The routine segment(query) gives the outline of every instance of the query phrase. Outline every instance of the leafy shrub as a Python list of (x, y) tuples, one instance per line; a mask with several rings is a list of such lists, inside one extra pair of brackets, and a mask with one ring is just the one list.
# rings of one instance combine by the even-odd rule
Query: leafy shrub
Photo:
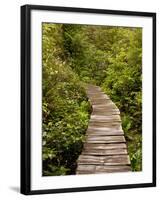
[(60, 175), (71, 174), (75, 173), (76, 164), (76, 160), (81, 151), (82, 147), (82, 143), (84, 139), (84, 134), (88, 124), (90, 106), (85, 93), (85, 86), (80, 81), (78, 77), (71, 69), (66, 63), (63, 59), (64, 55), (63, 54), (62, 44), (60, 43), (61, 39), (61, 29), (59, 26), (51, 24), (43, 24), (43, 92), (43, 160), (43, 175)]
[[(104, 90), (112, 99), (116, 103), (119, 108), (121, 112), (123, 130), (124, 130), (128, 146), (128, 149), (131, 161), (132, 170), (137, 171), (141, 170), (142, 166), (142, 82), (141, 78), (142, 58), (141, 60), (142, 51), (141, 40), (142, 36), (141, 29), (131, 29), (126, 31), (128, 34), (119, 35), (119, 38), (115, 42), (115, 46), (114, 43), (112, 47), (114, 51), (114, 49), (116, 44), (116, 57), (110, 57), (106, 77), (102, 85)], [(125, 34), (125, 29), (121, 32)], [(126, 42), (122, 43), (123, 39)], [(116, 32), (119, 33), (121, 29)], [(121, 45), (117, 44), (121, 43)]]

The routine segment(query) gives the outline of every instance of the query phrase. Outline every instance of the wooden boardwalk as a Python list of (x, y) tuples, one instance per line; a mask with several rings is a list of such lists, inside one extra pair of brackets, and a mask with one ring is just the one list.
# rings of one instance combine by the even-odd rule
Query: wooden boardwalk
[(130, 161), (127, 150), (126, 142), (122, 128), (121, 123), (120, 113), (118, 109), (115, 104), (111, 101), (109, 97), (101, 91), (100, 87), (92, 85), (89, 85), (87, 91), (87, 95), (91, 103), (92, 107), (92, 111), (88, 127), (86, 134), (86, 140), (84, 144), (82, 152), (77, 161), (77, 167), (76, 174), (94, 174), (103, 173), (118, 172), (122, 172), (131, 171)]

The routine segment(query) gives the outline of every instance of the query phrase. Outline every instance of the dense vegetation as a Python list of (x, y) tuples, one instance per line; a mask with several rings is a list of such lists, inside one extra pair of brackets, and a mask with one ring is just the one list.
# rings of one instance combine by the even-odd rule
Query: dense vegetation
[(65, 58), (63, 52), (63, 46), (61, 32), (61, 27), (57, 25), (45, 24), (43, 26), (43, 85), (42, 83), (43, 91), (43, 175), (61, 175), (70, 174), (74, 173), (76, 165), (75, 162), (78, 156), (81, 151), (85, 131), (88, 123), (90, 106), (87, 100), (85, 92), (84, 85), (80, 81), (78, 77), (65, 62)]
[(43, 24), (43, 175), (55, 175), (74, 174), (76, 166), (75, 162), (81, 150), (85, 132), (88, 122), (90, 111), (90, 107), (85, 92), (85, 83), (93, 83), (100, 86), (112, 99), (120, 109), (122, 118), (122, 123), (128, 145), (129, 152), (133, 171), (137, 171), (141, 170), (142, 164), (142, 107), (142, 90), (142, 32), (141, 28), (108, 27), (104, 26), (70, 25), (68, 24)]

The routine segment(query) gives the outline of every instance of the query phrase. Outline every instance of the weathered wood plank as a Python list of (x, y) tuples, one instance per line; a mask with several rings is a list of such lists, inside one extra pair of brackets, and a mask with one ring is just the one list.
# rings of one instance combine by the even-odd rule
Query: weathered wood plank
[(101, 115), (105, 116), (118, 115), (120, 114), (120, 112), (115, 110), (107, 110), (109, 111), (101, 110), (93, 110), (92, 114), (95, 115)]
[(101, 98), (105, 98), (109, 100), (111, 99), (106, 95), (107, 94), (102, 93), (98, 95), (97, 96), (97, 92), (95, 93), (94, 93), (90, 94), (92, 93), (86, 95), (91, 99), (93, 99), (96, 98), (94, 99), (98, 98), (97, 99)]
[(121, 127), (121, 122), (113, 121), (108, 122), (106, 121), (90, 121), (89, 124), (89, 126), (102, 127)]
[(96, 131), (91, 131), (87, 130), (86, 135), (87, 137), (87, 135), (100, 136), (112, 136), (113, 135), (114, 136), (123, 135), (125, 134), (121, 131), (98, 131), (100, 132)]
[(117, 124), (121, 125), (121, 121), (116, 119), (102, 119), (104, 120), (96, 119), (98, 120), (94, 119), (90, 119), (89, 121), (89, 125), (96, 123), (94, 124), (98, 123), (99, 124), (109, 124), (107, 123), (112, 124)]
[(98, 140), (108, 141), (114, 141), (112, 140), (119, 141), (124, 141), (125, 143), (125, 139), (124, 136), (120, 135), (122, 136), (99, 136), (95, 135), (97, 136), (93, 135), (88, 135), (87, 138), (88, 142), (89, 140), (100, 141)]
[(102, 120), (100, 121), (109, 120), (113, 121), (111, 120), (115, 121), (113, 120), (121, 121), (121, 119), (119, 115), (103, 116), (105, 115), (91, 115), (90, 120), (93, 120), (91, 121), (96, 120), (96, 121), (99, 120), (97, 121)]
[(119, 111), (119, 109), (113, 104), (108, 104), (110, 103), (106, 104), (100, 104), (102, 105), (98, 104), (100, 105), (93, 104), (92, 106), (93, 110), (97, 110), (95, 109), (100, 110), (104, 109), (109, 110), (114, 110)]
[(104, 141), (100, 140), (97, 141), (93, 140), (87, 140), (86, 143), (93, 144), (106, 144), (119, 143), (125, 143), (125, 141), (123, 140), (121, 140), (117, 141), (119, 140), (115, 141), (117, 140), (112, 140), (108, 141), (110, 140), (106, 141), (108, 140)]
[[(101, 95), (105, 95), (106, 99), (107, 98), (106, 94), (102, 92), (96, 91), (88, 91), (87, 94), (88, 97), (94, 97), (92, 96), (97, 97), (99, 97), (99, 92)], [(97, 96), (97, 94), (98, 94), (98, 95)]]
[(91, 174), (107, 173), (122, 172), (130, 172), (131, 170), (130, 166), (109, 166), (93, 165), (79, 165), (77, 169), (77, 174), (89, 174), (93, 173)]
[(122, 127), (120, 126), (121, 127), (116, 127), (116, 125), (113, 129), (113, 127), (97, 127), (92, 125), (91, 127), (89, 124), (88, 129), (90, 131), (111, 131), (109, 132), (114, 131), (122, 131)]
[(98, 156), (84, 155), (80, 155), (78, 160), (78, 164), (96, 164), (94, 165), (98, 164), (96, 165), (100, 164), (104, 164), (104, 161), (105, 157), (103, 156)]
[(124, 143), (126, 142), (124, 136), (100, 136), (102, 137), (96, 136), (87, 136), (86, 144), (87, 143), (91, 143), (100, 144), (115, 143)]
[(130, 166), (96, 166), (96, 168), (94, 172), (96, 174), (102, 173), (106, 173), (121, 172), (130, 172), (131, 170)]
[(92, 108), (95, 109), (106, 109), (104, 108), (109, 109), (114, 109), (119, 111), (119, 109), (114, 105), (116, 104), (110, 103), (107, 103), (103, 104), (97, 104), (99, 105), (95, 104), (92, 104)]
[(120, 122), (121, 125), (121, 119), (118, 118), (117, 115), (118, 114), (110, 113), (105, 112), (107, 113), (103, 115), (103, 112), (102, 114), (99, 118), (99, 113), (98, 113), (94, 111), (92, 113), (97, 117), (94, 117), (90, 118), (89, 123), (90, 126), (90, 122), (110, 122), (111, 123)]
[(124, 143), (119, 143), (113, 144), (115, 143), (111, 144), (96, 144), (84, 143), (84, 150), (89, 150), (87, 149), (96, 150), (107, 150), (122, 149), (122, 148), (126, 149), (126, 144)]
[(121, 130), (121, 124), (115, 123), (116, 124), (111, 123), (113, 124), (107, 123), (101, 123), (95, 122), (97, 123), (92, 123), (90, 126), (90, 127), (95, 128), (105, 128), (112, 129), (112, 128), (117, 130)]
[(129, 156), (127, 155), (120, 155), (104, 156), (98, 156), (84, 155), (80, 155), (79, 159), (78, 160), (78, 164), (86, 164), (103, 165), (130, 165), (130, 163)]
[(96, 169), (96, 166), (94, 165), (78, 165), (77, 170), (79, 172), (85, 172), (94, 173)]
[(82, 155), (98, 155), (96, 156), (101, 155), (127, 155), (127, 149), (121, 149), (115, 148), (117, 149), (106, 149), (108, 150), (102, 149), (89, 149), (82, 152)]
[(104, 165), (130, 165), (130, 160), (128, 155), (116, 155), (114, 156), (106, 156), (104, 159)]
[[(99, 104), (100, 105), (92, 104), (93, 109), (94, 107), (97, 108), (95, 107), (99, 108), (108, 107), (113, 107), (118, 110), (118, 109), (113, 102), (109, 101), (111, 102), (107, 102)], [(96, 101), (95, 100), (95, 102), (96, 102)]]
[(92, 109), (93, 114), (96, 115), (105, 115), (103, 114), (107, 115), (111, 115), (120, 114), (120, 112), (118, 110), (114, 109), (107, 107), (109, 108), (96, 108)]
[(90, 101), (92, 104), (93, 105), (98, 105), (106, 103), (109, 104), (107, 103), (111, 103), (113, 102), (109, 99), (104, 98), (106, 97), (102, 97), (100, 98), (94, 98), (90, 99)]

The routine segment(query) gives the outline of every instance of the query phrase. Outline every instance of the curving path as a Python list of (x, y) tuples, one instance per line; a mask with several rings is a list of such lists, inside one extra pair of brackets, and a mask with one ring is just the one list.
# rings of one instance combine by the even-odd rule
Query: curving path
[(118, 109), (115, 104), (111, 101), (109, 97), (101, 91), (100, 87), (92, 85), (89, 85), (87, 89), (87, 95), (91, 103), (92, 107), (92, 111), (87, 131), (86, 132), (86, 140), (82, 152), (77, 161), (77, 167), (76, 174), (94, 174), (101, 173), (118, 172), (122, 172), (131, 171), (130, 162), (127, 150), (126, 142), (122, 128), (121, 123), (120, 113)]

